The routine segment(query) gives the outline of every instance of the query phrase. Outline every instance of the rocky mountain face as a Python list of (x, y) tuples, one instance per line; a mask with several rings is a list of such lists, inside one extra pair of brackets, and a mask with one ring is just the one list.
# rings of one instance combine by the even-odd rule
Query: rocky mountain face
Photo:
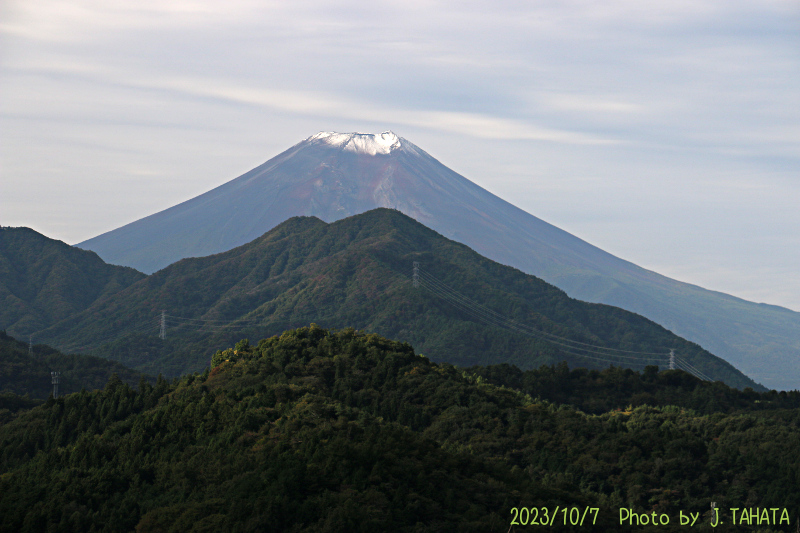
[(447, 237), (462, 242), (487, 257), (535, 275), (563, 289), (574, 298), (617, 306), (643, 315), (720, 356), (771, 389), (800, 389), (800, 313), (777, 307), (758, 304), (667, 278), (614, 256), (510, 204), (449, 169), (414, 144), (390, 132), (375, 135), (321, 132), (303, 141), (247, 173), (204, 194), (163, 211), (78, 244), (82, 248), (95, 251), (109, 263), (128, 265), (150, 274), (182, 258), (203, 256), (228, 250), (248, 242), (292, 216), (314, 216), (329, 222), (382, 206), (397, 209)]

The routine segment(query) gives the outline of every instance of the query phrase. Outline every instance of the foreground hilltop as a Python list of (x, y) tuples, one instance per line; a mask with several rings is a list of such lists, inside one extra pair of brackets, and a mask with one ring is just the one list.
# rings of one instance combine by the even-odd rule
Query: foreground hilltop
[[(702, 415), (680, 407), (641, 407), (592, 415), (536, 399), (513, 389), (491, 385), (478, 376), (417, 355), (410, 345), (349, 329), (333, 332), (311, 325), (251, 344), (245, 341), (214, 355), (213, 368), (170, 384), (160, 379), (154, 387), (144, 382), (136, 390), (114, 379), (102, 391), (74, 394), (30, 410), (0, 428), (0, 529), (7, 531), (215, 531), (508, 531), (514, 520), (530, 521), (529, 509), (569, 509), (552, 522), (557, 531), (639, 531), (619, 522), (619, 509), (667, 516), (671, 522), (658, 531), (684, 531), (678, 512), (693, 513), (705, 524), (710, 501), (718, 502), (724, 525), (715, 531), (739, 531), (732, 523), (731, 508), (778, 508), (773, 530), (793, 528), (800, 502), (800, 473), (796, 459), (800, 438), (798, 409)], [(751, 393), (728, 392), (746, 400)]]
[[(38, 334), (55, 346), (96, 348), (113, 339), (96, 352), (151, 374), (163, 373), (175, 375), (204, 368), (213, 352), (243, 337), (260, 338), (311, 322), (327, 327), (351, 326), (410, 342), (432, 359), (462, 365), (513, 363), (525, 369), (566, 361), (572, 366), (604, 368), (611, 364), (639, 369), (652, 364), (668, 367), (670, 350), (676, 350), (679, 368), (741, 388), (759, 386), (729, 364), (641, 316), (614, 307), (578, 301), (540, 279), (482, 257), (464, 245), (448, 239), (396, 210), (379, 209), (328, 224), (315, 217), (294, 217), (250, 243), (224, 253), (179, 261)], [(156, 338), (158, 317), (165, 311), (166, 341)], [(413, 263), (419, 264), (417, 287), (414, 282)]]

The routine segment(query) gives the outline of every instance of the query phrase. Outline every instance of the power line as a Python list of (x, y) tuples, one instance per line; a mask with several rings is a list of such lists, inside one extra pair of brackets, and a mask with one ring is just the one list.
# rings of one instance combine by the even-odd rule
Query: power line
[(653, 362), (668, 363), (670, 369), (679, 368), (704, 381), (714, 381), (710, 377), (686, 361), (676, 356), (673, 348), (669, 354), (654, 352), (646, 352), (607, 347), (574, 340), (536, 329), (526, 324), (522, 324), (474, 301), (439, 280), (432, 275), (420, 269), (418, 262), (414, 262), (412, 278), (416, 289), (421, 281), (429, 291), (475, 319), (492, 326), (508, 329), (558, 346), (562, 352), (578, 357), (615, 364), (645, 366)]
[(158, 324), (154, 319), (149, 319), (146, 323), (127, 327), (123, 330), (114, 332), (99, 338), (95, 338), (90, 341), (85, 343), (80, 342), (74, 342), (58, 347), (62, 352), (76, 352), (90, 349), (95, 346), (116, 340), (130, 334), (137, 333), (141, 333), (145, 334), (151, 332), (155, 335), (158, 330)]
[[(428, 274), (423, 274), (430, 278), (430, 280), (426, 280), (438, 285), (439, 288), (449, 292), (449, 294), (471, 306), (478, 308), (481, 311), (488, 314), (505, 323), (513, 324), (516, 327), (522, 328), (536, 335), (540, 335), (570, 344), (569, 346), (577, 349), (579, 346), (570, 346), (573, 344), (614, 352), (647, 355), (655, 355), (660, 362), (667, 355), (662, 352), (642, 352), (618, 349), (586, 343), (563, 337), (536, 329), (524, 324), (520, 324), (515, 321), (500, 314), (473, 301), (454, 290)], [(629, 357), (632, 359), (642, 359), (635, 357)]]
[(709, 381), (715, 381), (701, 371), (690, 364), (686, 361), (676, 357), (676, 362), (686, 371), (694, 375), (702, 380)]
[(211, 320), (207, 321), (200, 319), (194, 319), (174, 317), (168, 320), (172, 323), (171, 327), (174, 329), (186, 327), (187, 328), (194, 328), (200, 330), (223, 330), (236, 329), (253, 328), (262, 325), (264, 322), (260, 320), (244, 321), (237, 320), (220, 323)]
[(224, 330), (249, 328), (262, 324), (263, 320), (251, 319), (247, 320), (237, 319), (230, 321), (218, 319), (201, 319), (175, 316), (167, 314), (163, 310), (159, 316), (148, 319), (145, 323), (127, 327), (120, 331), (116, 331), (102, 337), (95, 338), (88, 342), (75, 342), (64, 345), (60, 349), (66, 352), (72, 352), (90, 350), (128, 335), (136, 333), (151, 334), (165, 341), (167, 328), (177, 329), (186, 327), (207, 330)]
[(690, 374), (699, 379), (703, 380), (703, 378), (696, 372), (686, 365), (681, 361), (677, 361), (677, 365), (679, 369), (684, 371)]
[[(574, 356), (614, 364), (631, 366), (632, 365), (644, 367), (655, 362), (663, 362), (663, 359), (650, 358), (638, 358), (611, 353), (594, 351), (578, 346), (573, 346), (536, 335), (533, 333), (520, 328), (513, 324), (496, 320), (481, 314), (474, 309), (456, 300), (449, 300), (451, 304), (470, 314), (475, 318), (487, 324), (512, 330), (527, 336), (557, 345), (562, 352)], [(436, 289), (429, 286), (428, 289), (435, 294), (442, 297), (447, 298), (447, 295), (440, 292)], [(580, 350), (587, 353), (578, 353), (571, 350)], [(609, 357), (616, 357), (616, 359), (609, 359)], [(625, 361), (620, 361), (620, 359), (628, 359)], [(601, 354), (604, 357), (596, 357)], [(589, 355), (591, 352), (596, 355)]]
[(231, 320), (221, 319), (207, 319), (197, 318), (181, 317), (170, 315), (163, 315), (167, 318), (175, 320), (189, 321), (193, 322), (212, 323), (216, 323), (220, 322), (224, 324), (240, 323), (253, 323), (255, 324), (264, 322), (263, 320), (257, 319), (235, 319)]
[[(420, 270), (420, 278), (425, 284), (428, 290), (481, 321), (488, 324), (513, 330), (518, 332), (559, 346), (570, 350), (577, 350), (588, 353), (604, 356), (604, 358), (589, 356), (583, 353), (567, 352), (572, 355), (621, 364), (619, 360), (606, 359), (612, 357), (628, 360), (623, 364), (630, 364), (637, 363), (644, 366), (650, 362), (657, 362), (664, 363), (666, 359), (666, 354), (653, 352), (639, 352), (585, 343), (538, 330), (527, 325), (521, 324), (498, 313), (468, 298), (440, 281), (426, 272)], [(636, 355), (620, 355), (622, 354), (638, 354)]]

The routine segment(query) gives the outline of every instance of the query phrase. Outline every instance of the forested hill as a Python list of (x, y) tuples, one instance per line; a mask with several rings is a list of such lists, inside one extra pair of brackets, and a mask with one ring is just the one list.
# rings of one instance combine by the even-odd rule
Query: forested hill
[[(98, 346), (96, 339), (112, 340), (130, 330), (140, 333), (119, 339), (96, 352), (152, 374), (162, 372), (171, 376), (204, 368), (213, 352), (244, 337), (261, 338), (312, 322), (328, 327), (351, 326), (410, 342), (432, 359), (462, 365), (512, 363), (525, 370), (566, 360), (573, 367), (603, 368), (611, 364), (642, 369), (656, 360), (665, 368), (669, 351), (674, 348), (682, 363), (706, 376), (739, 387), (760, 387), (727, 363), (643, 317), (617, 308), (570, 299), (564, 292), (535, 277), (484, 258), (467, 247), (445, 238), (396, 210), (378, 209), (329, 224), (312, 217), (292, 218), (249, 244), (218, 255), (181, 260), (41, 333), (50, 344), (71, 349)], [(156, 338), (158, 316), (166, 312), (166, 342)], [(413, 287), (412, 262), (420, 263), (419, 287)]]
[(48, 238), (31, 229), (23, 227), (0, 227), (0, 329), (19, 338), (27, 338), (31, 334), (85, 309), (94, 303), (144, 278), (144, 274), (131, 268), (106, 264), (95, 253), (70, 246), (63, 242)]
[(0, 393), (10, 393), (21, 396), (26, 395), (33, 399), (45, 400), (52, 393), (51, 372), (60, 372), (59, 393), (66, 394), (77, 392), (83, 389), (91, 390), (103, 388), (111, 376), (115, 374), (124, 381), (133, 385), (137, 384), (143, 374), (114, 361), (86, 355), (65, 355), (46, 345), (33, 345), (29, 355), (29, 345), (15, 339), (0, 330)]
[[(687, 531), (678, 514), (699, 516), (695, 529), (710, 528), (710, 501), (721, 509), (721, 532), (757, 530), (732, 525), (732, 508), (741, 508), (778, 509), (772, 524), (759, 523), (761, 531), (792, 531), (800, 510), (800, 419), (797, 408), (748, 413), (703, 415), (678, 407), (642, 407), (591, 415), (491, 384), (474, 374), (416, 355), (410, 345), (349, 329), (333, 332), (312, 325), (252, 344), (244, 341), (213, 356), (214, 368), (171, 384), (163, 380), (133, 388), (115, 379), (102, 390), (50, 400), (0, 427), (0, 531), (45, 531), (365, 531), (522, 531), (542, 527), (529, 524), (534, 507), (540, 521), (547, 515), (553, 531)], [(619, 525), (620, 508), (669, 518), (669, 525), (650, 529)]]
[(614, 410), (629, 409), (645, 405), (659, 407), (676, 406), (692, 410), (701, 414), (750, 412), (780, 409), (800, 409), (800, 391), (779, 391), (757, 392), (749, 388), (742, 391), (728, 386), (721, 382), (704, 381), (680, 370), (659, 370), (654, 366), (650, 366), (639, 372), (613, 366), (603, 370), (588, 370), (584, 368), (569, 369), (565, 363), (523, 371), (509, 364), (469, 367), (466, 372), (485, 382), (514, 389), (538, 398), (560, 404), (570, 405), (586, 413), (599, 414)]

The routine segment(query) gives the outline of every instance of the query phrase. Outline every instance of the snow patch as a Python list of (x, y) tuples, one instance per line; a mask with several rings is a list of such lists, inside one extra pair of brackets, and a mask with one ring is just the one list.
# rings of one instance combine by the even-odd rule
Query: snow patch
[(320, 141), (330, 145), (338, 147), (344, 150), (362, 154), (374, 155), (381, 154), (389, 154), (394, 150), (400, 149), (405, 145), (397, 135), (390, 131), (386, 131), (379, 134), (355, 133), (320, 132), (308, 138), (307, 142)]

